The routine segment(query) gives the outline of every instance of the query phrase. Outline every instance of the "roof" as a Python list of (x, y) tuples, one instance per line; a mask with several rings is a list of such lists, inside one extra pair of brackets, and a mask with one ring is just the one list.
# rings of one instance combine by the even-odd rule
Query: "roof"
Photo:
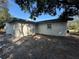
[(51, 23), (62, 22), (67, 22), (69, 20), (73, 20), (73, 18), (68, 18), (67, 20), (61, 19), (54, 19), (42, 21), (36, 22), (39, 23)]
[(29, 21), (22, 19), (13, 18), (13, 19), (6, 22), (11, 23), (17, 23), (15, 22), (22, 23), (28, 23), (37, 24), (44, 23), (48, 23), (61, 22), (67, 22), (69, 20), (74, 20), (71, 18), (66, 19), (68, 20), (60, 19), (54, 19), (42, 21), (35, 22), (31, 21)]
[(28, 21), (23, 19), (13, 18), (13, 19), (6, 22), (11, 23), (30, 23), (34, 24), (36, 22), (30, 21)]

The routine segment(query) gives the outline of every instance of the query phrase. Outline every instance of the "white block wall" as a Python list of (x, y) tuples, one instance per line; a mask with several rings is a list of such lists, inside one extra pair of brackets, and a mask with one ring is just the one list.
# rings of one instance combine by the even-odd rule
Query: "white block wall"
[(31, 35), (35, 34), (35, 30), (34, 32), (35, 29), (35, 26), (32, 24), (26, 24), (20, 23), (16, 23), (10, 24), (12, 23), (6, 23), (5, 30), (6, 34), (10, 34), (15, 36), (16, 37), (20, 37), (24, 36)]
[(12, 36), (14, 31), (13, 28), (13, 24), (6, 23), (5, 28), (4, 27), (6, 34), (12, 34)]
[(66, 35), (67, 25), (67, 23), (66, 22), (62, 22), (60, 23), (51, 23), (51, 27), (53, 27), (51, 29), (47, 28), (47, 23), (39, 24), (38, 29), (38, 33), (47, 35), (51, 35), (62, 36)]

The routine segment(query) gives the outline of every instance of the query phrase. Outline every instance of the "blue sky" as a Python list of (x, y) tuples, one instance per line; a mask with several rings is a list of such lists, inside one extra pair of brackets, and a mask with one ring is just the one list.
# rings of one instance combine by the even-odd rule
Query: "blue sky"
[[(20, 7), (13, 1), (15, 0), (8, 0), (8, 6), (9, 12), (13, 18), (14, 17), (15, 17), (23, 19), (29, 19), (30, 14), (27, 12), (26, 13), (20, 9)], [(37, 17), (36, 21), (37, 20), (38, 21), (47, 20), (54, 19), (58, 18), (60, 14), (65, 10), (63, 9), (62, 8), (59, 12), (59, 9), (56, 9), (57, 13), (57, 15), (55, 16), (51, 16), (47, 14), (42, 14), (41, 16)]]

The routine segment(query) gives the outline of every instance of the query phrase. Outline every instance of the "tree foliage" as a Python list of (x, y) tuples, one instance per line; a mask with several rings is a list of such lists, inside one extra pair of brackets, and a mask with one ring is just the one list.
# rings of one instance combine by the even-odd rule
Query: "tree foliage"
[(74, 30), (78, 32), (79, 32), (79, 20), (75, 20), (75, 21), (68, 22), (68, 29), (70, 30)]
[(9, 18), (10, 14), (9, 14), (7, 9), (2, 9), (0, 12), (0, 19), (7, 20)]
[(6, 21), (9, 20), (10, 16), (10, 14), (9, 14), (7, 9), (3, 8), (0, 12), (0, 27), (3, 26)]
[(7, 0), (0, 0), (0, 28), (4, 25), (4, 21), (5, 23), (8, 19), (9, 21), (10, 15), (8, 12), (8, 10), (6, 4), (7, 6)]
[[(20, 6), (22, 10), (27, 11), (29, 11), (31, 15), (30, 18), (36, 19), (34, 18), (37, 17), (43, 13), (49, 13), (51, 15), (56, 15), (56, 8), (60, 9), (63, 8), (65, 9), (64, 13), (59, 17), (63, 16), (61, 17), (68, 16), (78, 15), (79, 11), (78, 8), (79, 10), (79, 0), (15, 0), (16, 3)], [(36, 6), (33, 5), (36, 4)]]

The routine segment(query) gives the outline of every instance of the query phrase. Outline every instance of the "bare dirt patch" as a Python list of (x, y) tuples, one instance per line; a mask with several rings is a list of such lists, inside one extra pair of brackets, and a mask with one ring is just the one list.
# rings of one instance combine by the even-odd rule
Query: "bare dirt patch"
[[(51, 36), (39, 35), (31, 36), (23, 37), (16, 41), (17, 42), (13, 42), (9, 39), (12, 39), (13, 40), (11, 36), (1, 35), (0, 37), (0, 41), (2, 37), (4, 43), (2, 44), (5, 44), (3, 48), (3, 52), (0, 53), (1, 58), (6, 59), (79, 59), (79, 38), (78, 38), (71, 36), (62, 37), (58, 36), (60, 37), (56, 36)], [(20, 43), (21, 44), (18, 43), (19, 41)]]

